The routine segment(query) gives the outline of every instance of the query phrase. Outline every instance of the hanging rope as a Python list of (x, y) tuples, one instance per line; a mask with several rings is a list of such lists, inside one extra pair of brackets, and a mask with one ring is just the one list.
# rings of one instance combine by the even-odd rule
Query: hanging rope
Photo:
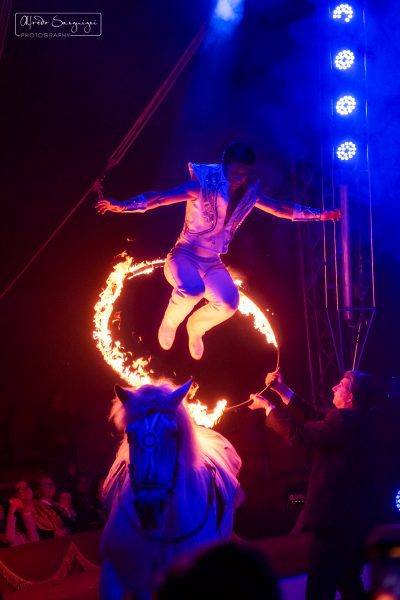
[(114, 167), (120, 162), (158, 108), (175, 84), (181, 74), (190, 62), (200, 45), (206, 32), (206, 24), (204, 24), (185, 51), (181, 58), (176, 64), (167, 78), (157, 91), (145, 109), (108, 160), (104, 174)]
[(83, 203), (86, 199), (95, 189), (95, 185), (94, 183), (79, 201), (70, 211), (50, 235), (42, 244), (16, 276), (9, 282), (0, 295), (0, 299), (1, 301), (14, 286), (17, 282), (43, 252), (45, 249), (56, 236), (59, 232)]
[(103, 173), (90, 187), (54, 230), (17, 274), (6, 286), (0, 294), (1, 301), (37, 259), (88, 197), (93, 193), (97, 193), (99, 197), (103, 197), (103, 182), (106, 175), (122, 160), (137, 138), (174, 86), (179, 77), (188, 65), (199, 47), (204, 37), (206, 30), (206, 24), (204, 24), (189, 45), (168, 76), (157, 91), (142, 113), (109, 158)]

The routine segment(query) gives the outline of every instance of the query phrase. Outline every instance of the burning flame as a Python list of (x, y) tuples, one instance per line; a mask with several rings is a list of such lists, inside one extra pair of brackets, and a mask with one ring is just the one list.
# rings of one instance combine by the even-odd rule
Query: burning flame
[(254, 329), (264, 335), (268, 344), (273, 344), (277, 349), (278, 346), (276, 338), (270, 323), (264, 314), (260, 309), (250, 298), (245, 295), (241, 289), (243, 283), (239, 280), (235, 279), (234, 282), (239, 289), (239, 305), (238, 309), (240, 313), (246, 316), (251, 316), (253, 319), (253, 323)]
[[(118, 317), (112, 318), (114, 304), (121, 294), (125, 280), (150, 274), (157, 268), (163, 267), (164, 259), (158, 259), (135, 264), (132, 259), (125, 252), (120, 255), (123, 259), (115, 265), (107, 280), (105, 289), (100, 293), (99, 299), (94, 308), (94, 330), (93, 335), (96, 345), (102, 354), (104, 359), (117, 374), (132, 387), (138, 388), (143, 385), (154, 383), (154, 371), (150, 368), (151, 356), (132, 359), (132, 354), (126, 351), (119, 340), (113, 340), (109, 324), (118, 321)], [(268, 344), (272, 344), (277, 348), (277, 342), (271, 326), (267, 318), (252, 300), (246, 296), (241, 289), (243, 283), (239, 280), (234, 280), (239, 289), (240, 298), (238, 311), (243, 315), (253, 317), (253, 325), (256, 330), (263, 334)], [(194, 402), (186, 402), (186, 407), (191, 417), (197, 424), (212, 428), (220, 419), (227, 405), (227, 400), (219, 400), (213, 411), (208, 411), (207, 407), (198, 400)]]
[(198, 400), (195, 402), (186, 402), (185, 405), (187, 410), (189, 414), (196, 424), (204, 426), (208, 428), (212, 428), (220, 419), (223, 414), (227, 404), (227, 400), (219, 400), (216, 405), (212, 412), (208, 412), (207, 406), (203, 404)]

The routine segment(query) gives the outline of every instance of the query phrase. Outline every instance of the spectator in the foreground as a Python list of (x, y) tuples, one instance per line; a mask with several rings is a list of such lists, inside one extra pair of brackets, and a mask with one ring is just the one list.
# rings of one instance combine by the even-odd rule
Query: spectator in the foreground
[(263, 408), (267, 416), (266, 423), (289, 441), (305, 445), (313, 449), (314, 453), (304, 511), (304, 526), (312, 531), (306, 596), (307, 600), (334, 600), (336, 591), (341, 592), (342, 599), (356, 599), (364, 597), (361, 573), (363, 564), (365, 540), (373, 511), (370, 475), (371, 457), (367, 411), (371, 397), (371, 382), (367, 375), (354, 371), (348, 371), (333, 389), (333, 402), (334, 408), (320, 411), (305, 403), (288, 387), (279, 372), (267, 376), (266, 382), (280, 397), (283, 404), (277, 407), (261, 395), (253, 395), (252, 409)]
[(274, 575), (264, 557), (260, 552), (244, 544), (231, 542), (215, 546), (195, 557), (192, 561), (185, 565), (178, 565), (170, 571), (162, 585), (156, 600), (279, 600), (280, 596)]
[(37, 499), (34, 500), (36, 525), (40, 539), (47, 539), (55, 537), (64, 537), (70, 533), (63, 521), (62, 517), (55, 506), (54, 499), (56, 491), (55, 485), (51, 477), (47, 475), (40, 476), (36, 483), (36, 493)]
[(9, 500), (9, 508), (6, 521), (5, 534), (5, 538), (9, 545), (13, 546), (33, 542), (39, 541), (39, 537), (35, 522), (35, 508), (33, 502), (33, 493), (31, 488), (26, 481), (22, 480), (15, 484), (12, 497)]

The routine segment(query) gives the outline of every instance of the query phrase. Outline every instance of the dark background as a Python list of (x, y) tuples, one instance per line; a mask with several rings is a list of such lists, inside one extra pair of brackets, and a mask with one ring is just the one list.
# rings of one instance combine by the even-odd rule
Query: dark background
[[(100, 173), (106, 161), (211, 12), (213, 2), (148, 2), (87, 2), (84, 9), (103, 12), (103, 37), (56, 40), (14, 38), (12, 14), (0, 70), (2, 82), (1, 111), (1, 288), (5, 287)], [(82, 469), (103, 471), (111, 460), (115, 443), (106, 420), (117, 377), (103, 360), (92, 339), (93, 307), (118, 254), (125, 249), (137, 259), (164, 257), (181, 229), (185, 206), (176, 205), (141, 215), (95, 214), (93, 196), (86, 201), (42, 255), (1, 302), (1, 462), (4, 467), (42, 464), (51, 450), (51, 439), (63, 413), (74, 425)], [(225, 145), (234, 139), (250, 142), (257, 152), (264, 191), (275, 198), (296, 200), (292, 172), (300, 166), (314, 173), (309, 203), (319, 207), (320, 149), (318, 41), (325, 27), (312, 1), (247, 1), (243, 21), (229, 37), (211, 35), (125, 158), (106, 180), (107, 193), (120, 200), (146, 190), (165, 189), (187, 179), (187, 162), (217, 162)], [(377, 279), (377, 316), (361, 368), (398, 375), (399, 303), (398, 181), (399, 177), (399, 15), (395, 2), (372, 2), (368, 6), (370, 142)], [(296, 227), (320, 227), (316, 224), (296, 224), (254, 211), (235, 237), (226, 262), (243, 276), (252, 296), (275, 314), (271, 319), (280, 342), (282, 368), (291, 386), (307, 395), (306, 354), (296, 242)], [(262, 386), (264, 372), (275, 366), (276, 354), (262, 346), (248, 326), (236, 319), (210, 334), (209, 351), (201, 368), (188, 358), (183, 332), (170, 359), (178, 362), (181, 379), (195, 372), (204, 387), (203, 399), (213, 404), (219, 391), (238, 403)], [(144, 351), (151, 350), (160, 369), (171, 375), (171, 365), (155, 343), (155, 334), (170, 289), (159, 275), (144, 283), (127, 285), (122, 302), (122, 334), (127, 347), (136, 343), (130, 332), (142, 330)], [(245, 454), (248, 438), (256, 439), (257, 422), (245, 412), (240, 413), (241, 428), (227, 416), (227, 424)], [(293, 465), (277, 441), (263, 440), (279, 453), (282, 461), (266, 477), (264, 464), (265, 495), (271, 494), (273, 471), (302, 469), (302, 460)], [(40, 10), (82, 10), (80, 2), (40, 2)], [(13, 11), (26, 10), (24, 3), (15, 1)]]

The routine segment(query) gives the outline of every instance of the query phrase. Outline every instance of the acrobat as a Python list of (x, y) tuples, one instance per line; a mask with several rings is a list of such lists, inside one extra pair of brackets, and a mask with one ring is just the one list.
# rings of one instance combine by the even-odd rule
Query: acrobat
[(239, 305), (238, 290), (220, 257), (227, 252), (230, 243), (238, 228), (254, 207), (280, 218), (296, 221), (336, 221), (340, 219), (340, 210), (321, 210), (282, 201), (273, 200), (260, 191), (255, 169), (256, 157), (252, 148), (246, 144), (235, 142), (225, 148), (221, 164), (201, 164), (189, 163), (190, 180), (175, 188), (165, 191), (144, 193), (121, 202), (113, 199), (102, 199), (97, 202), (96, 209), (101, 214), (108, 212), (141, 212), (180, 202), (186, 202), (186, 214), (183, 229), (175, 245), (169, 253), (165, 262), (164, 273), (173, 290), (158, 333), (160, 346), (168, 351), (173, 345), (177, 328), (204, 297), (207, 302), (191, 314), (187, 321), (190, 355), (196, 360), (200, 360), (204, 351), (203, 337), (206, 332), (233, 316)]

